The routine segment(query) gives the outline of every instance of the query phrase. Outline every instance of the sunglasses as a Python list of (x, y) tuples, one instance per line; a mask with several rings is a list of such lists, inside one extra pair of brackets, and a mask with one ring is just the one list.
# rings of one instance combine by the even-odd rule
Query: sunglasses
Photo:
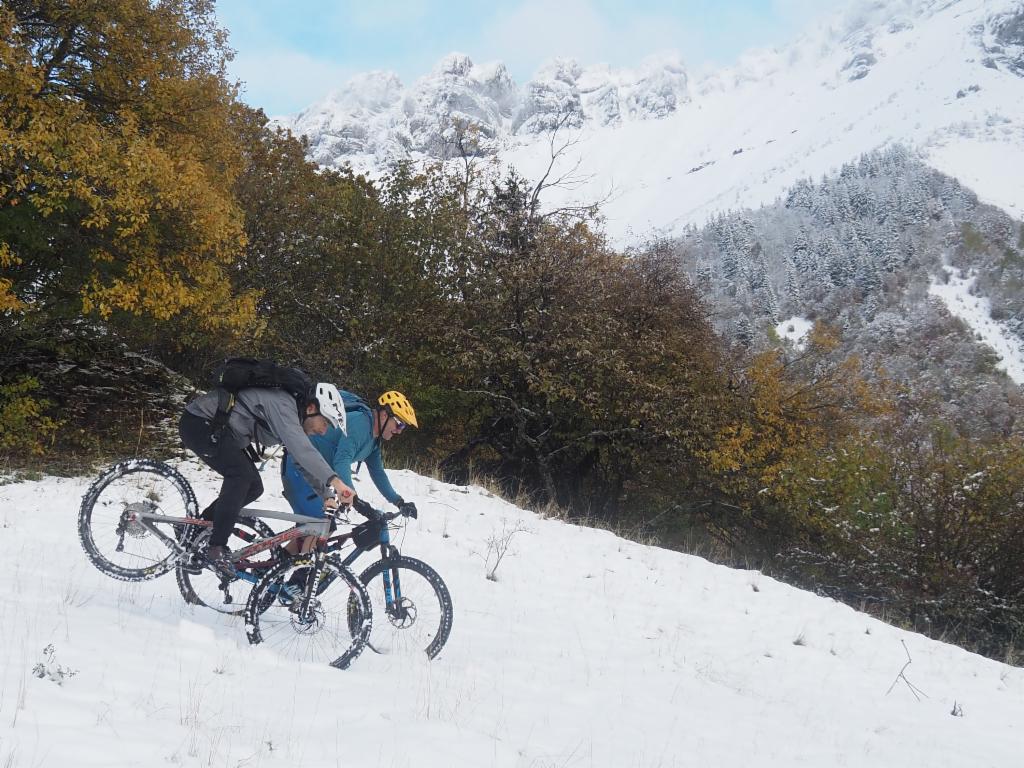
[(392, 415), (392, 420), (394, 423), (396, 432), (401, 432), (406, 428), (406, 424), (396, 417)]

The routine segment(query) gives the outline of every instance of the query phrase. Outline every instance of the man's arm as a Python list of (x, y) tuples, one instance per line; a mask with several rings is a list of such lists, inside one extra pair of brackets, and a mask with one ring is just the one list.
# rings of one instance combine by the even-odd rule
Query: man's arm
[(328, 494), (327, 488), (336, 473), (312, 444), (302, 428), (296, 413), (294, 401), (289, 395), (283, 393), (281, 398), (264, 398), (261, 404), (265, 419), (271, 430), (283, 443), (305, 477), (322, 498), (327, 498)]
[(386, 499), (392, 504), (399, 505), (403, 503), (403, 499), (395, 490), (391, 484), (383, 465), (380, 449), (377, 447), (365, 460), (371, 478), (377, 488)]
[[(352, 465), (356, 460), (356, 454), (354, 444), (351, 436), (343, 435), (339, 441), (333, 455), (331, 463), (334, 471), (342, 481), (351, 487), (353, 482), (352, 475)], [(351, 433), (352, 428), (350, 423), (349, 429)]]

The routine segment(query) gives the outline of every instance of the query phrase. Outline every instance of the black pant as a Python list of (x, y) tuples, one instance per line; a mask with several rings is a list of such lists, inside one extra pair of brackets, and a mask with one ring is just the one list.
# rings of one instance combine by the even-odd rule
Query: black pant
[(226, 545), (241, 508), (260, 497), (264, 489), (260, 475), (252, 461), (244, 450), (230, 444), (228, 435), (216, 443), (211, 441), (212, 428), (209, 420), (185, 411), (180, 421), (179, 431), (183, 444), (199, 456), (201, 460), (224, 478), (219, 496), (212, 505), (214, 525), (209, 545)]

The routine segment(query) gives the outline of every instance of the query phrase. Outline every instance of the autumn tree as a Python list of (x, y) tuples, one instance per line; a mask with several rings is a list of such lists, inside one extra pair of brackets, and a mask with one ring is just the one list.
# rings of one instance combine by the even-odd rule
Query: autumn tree
[[(82, 0), (31, 2), (6, 0), (0, 7), (0, 429), (6, 431), (4, 451), (40, 451), (39, 435), (54, 427), (41, 407), (47, 399), (66, 418), (70, 401), (92, 413), (122, 406), (119, 388), (74, 379), (101, 354), (121, 356), (126, 344), (188, 347), (196, 332), (230, 337), (253, 326), (255, 292), (239, 292), (231, 278), (245, 241), (242, 213), (233, 196), (233, 183), (247, 162), (240, 130), (263, 116), (240, 105), (223, 69), (229, 53), (209, 0)], [(104, 433), (82, 427), (82, 439), (97, 440)]]
[(993, 655), (1024, 641), (1024, 578), (1019, 567), (1024, 548), (1024, 447), (1019, 440), (984, 440), (959, 435), (939, 420), (888, 420), (838, 438), (824, 450), (805, 452), (791, 462), (784, 491), (766, 503), (780, 505), (792, 519), (800, 521), (803, 529), (779, 550), (775, 565), (794, 579), (849, 603), (880, 608), (891, 618), (934, 636), (952, 637)]
[(732, 395), (723, 403), (722, 426), (701, 456), (707, 497), (715, 503), (708, 506), (704, 521), (710, 530), (733, 549), (772, 557), (782, 548), (810, 534), (821, 518), (806, 519), (786, 500), (796, 463), (808, 455), (820, 455), (851, 433), (857, 433), (872, 418), (886, 412), (891, 401), (885, 385), (871, 382), (859, 359), (835, 354), (839, 343), (835, 331), (820, 322), (814, 326), (802, 350), (789, 355), (778, 346), (753, 353), (737, 370), (738, 378), (731, 384)]
[(183, 312), (195, 316), (203, 327), (228, 331), (246, 325), (252, 318), (252, 297), (234, 295), (226, 273), (244, 245), (241, 213), (232, 196), (232, 185), (245, 160), (233, 126), (240, 109), (223, 69), (229, 53), (209, 0), (66, 0), (62, 2), (12, 2), (0, 7), (0, 269), (0, 308), (9, 322), (90, 315), (108, 319), (120, 314), (146, 316), (162, 322)]
[(705, 434), (706, 396), (720, 379), (718, 345), (694, 291), (667, 253), (625, 255), (610, 248), (583, 211), (542, 212), (537, 204), (536, 186), (513, 174), (495, 182), (477, 202), (472, 218), (472, 236), (464, 249), (452, 255), (445, 279), (455, 313), (442, 330), (447, 372), (440, 372), (458, 398), (462, 418), (469, 419), (466, 441), (444, 463), (451, 470), (472, 464), (505, 480), (512, 489), (535, 494), (537, 499), (613, 519), (660, 467), (678, 490), (699, 434)]
[(313, 372), (333, 377), (366, 394), (380, 387), (424, 387), (431, 359), (443, 351), (436, 348), (437, 326), (445, 322), (447, 298), (438, 279), (448, 256), (467, 235), (459, 193), (447, 177), (414, 172), (409, 166), (397, 165), (374, 184), (346, 170), (319, 169), (305, 158), (304, 144), (288, 134), (264, 131), (250, 142), (250, 162), (237, 184), (237, 195), (245, 213), (247, 245), (238, 270), (239, 285), (259, 292), (258, 315), (265, 332), (253, 349), (256, 353), (301, 362)]

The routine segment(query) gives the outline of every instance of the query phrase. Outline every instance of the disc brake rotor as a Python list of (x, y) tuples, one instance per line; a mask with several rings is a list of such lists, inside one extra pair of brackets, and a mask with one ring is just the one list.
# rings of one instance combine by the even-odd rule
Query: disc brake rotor
[(415, 604), (408, 597), (403, 597), (388, 613), (388, 617), (391, 624), (397, 628), (404, 629), (410, 627), (416, 622), (417, 616), (417, 612)]
[(326, 615), (319, 600), (312, 600), (307, 610), (306, 618), (304, 619), (293, 613), (291, 617), (291, 623), (294, 630), (298, 633), (308, 635), (315, 634), (321, 631), (324, 627), (326, 623)]

